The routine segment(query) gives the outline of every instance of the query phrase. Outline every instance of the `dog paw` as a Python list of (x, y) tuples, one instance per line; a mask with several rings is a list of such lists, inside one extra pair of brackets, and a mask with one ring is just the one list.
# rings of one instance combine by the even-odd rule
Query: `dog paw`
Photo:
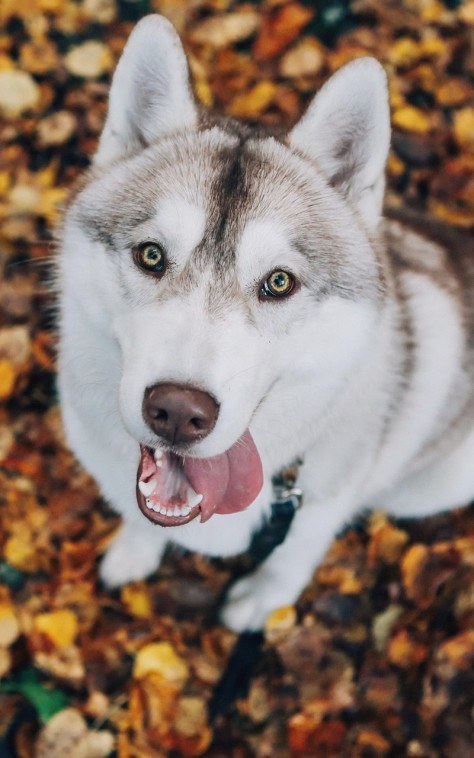
[(262, 629), (269, 614), (280, 605), (278, 598), (274, 597), (268, 584), (257, 572), (236, 582), (229, 592), (221, 612), (221, 618), (224, 624), (233, 631), (239, 633), (246, 631), (258, 631)]
[(148, 535), (144, 537), (142, 533), (125, 524), (107, 550), (102, 561), (99, 572), (99, 576), (106, 586), (110, 588), (118, 587), (129, 582), (144, 579), (156, 570), (159, 564), (163, 550), (163, 545), (159, 539), (151, 539)]

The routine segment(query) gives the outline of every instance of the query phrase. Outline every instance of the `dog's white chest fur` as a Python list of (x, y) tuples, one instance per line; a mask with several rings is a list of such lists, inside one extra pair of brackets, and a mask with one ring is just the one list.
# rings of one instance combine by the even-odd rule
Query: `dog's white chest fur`
[(183, 50), (174, 29), (161, 17), (151, 16), (138, 23), (120, 61), (111, 87), (109, 114), (92, 170), (66, 214), (59, 267), (61, 290), (59, 384), (66, 434), (77, 457), (97, 480), (105, 497), (123, 517), (123, 527), (104, 558), (101, 574), (110, 586), (143, 577), (155, 570), (168, 540), (214, 556), (242, 552), (270, 510), (272, 476), (298, 457), (304, 459), (299, 481), (305, 500), (286, 539), (253, 575), (235, 584), (222, 614), (233, 629), (259, 628), (269, 612), (296, 599), (339, 528), (362, 507), (373, 506), (404, 515), (420, 515), (467, 503), (474, 495), (474, 254), (465, 241), (457, 250), (440, 227), (433, 227), (435, 243), (397, 218), (381, 219), (385, 162), (389, 144), (389, 117), (385, 76), (377, 61), (362, 58), (343, 68), (323, 88), (295, 128), (284, 139), (200, 112), (192, 97)]

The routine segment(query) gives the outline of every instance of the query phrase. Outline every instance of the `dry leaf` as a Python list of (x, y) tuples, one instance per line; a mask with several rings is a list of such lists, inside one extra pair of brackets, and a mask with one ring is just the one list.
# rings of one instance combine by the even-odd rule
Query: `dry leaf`
[(114, 737), (109, 731), (96, 731), (88, 728), (83, 716), (75, 709), (69, 708), (56, 714), (43, 728), (39, 736), (35, 753), (35, 758), (107, 758), (114, 745)]
[(46, 634), (56, 647), (67, 647), (74, 643), (78, 630), (78, 623), (76, 615), (70, 609), (62, 609), (60, 610), (39, 614), (34, 618), (34, 626), (37, 631)]
[(31, 76), (31, 75), (23, 71), (13, 69), (0, 71), (0, 112), (11, 119), (19, 116), (26, 111), (33, 109), (38, 105), (40, 97), (40, 89)]
[(96, 78), (111, 70), (113, 64), (113, 60), (109, 48), (101, 42), (92, 40), (86, 42), (72, 49), (66, 56), (64, 60), (65, 65), (69, 72), (75, 76), (90, 79)]
[(176, 653), (170, 643), (166, 642), (158, 642), (149, 644), (139, 650), (134, 663), (133, 675), (137, 678), (141, 678), (146, 676), (151, 673), (157, 674), (165, 680), (170, 685), (178, 690), (182, 689), (189, 675), (189, 670), (187, 665), (183, 659)]

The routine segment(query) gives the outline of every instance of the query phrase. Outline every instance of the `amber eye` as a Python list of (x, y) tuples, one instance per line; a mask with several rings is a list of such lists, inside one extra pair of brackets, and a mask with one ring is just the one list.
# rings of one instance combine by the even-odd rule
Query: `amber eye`
[(150, 242), (146, 242), (137, 246), (133, 252), (135, 261), (138, 266), (147, 272), (158, 275), (163, 274), (166, 268), (166, 256), (161, 246), (156, 243)]
[(264, 281), (259, 292), (261, 297), (281, 298), (289, 295), (293, 290), (295, 286), (295, 281), (292, 275), (287, 272), (280, 270), (276, 270)]

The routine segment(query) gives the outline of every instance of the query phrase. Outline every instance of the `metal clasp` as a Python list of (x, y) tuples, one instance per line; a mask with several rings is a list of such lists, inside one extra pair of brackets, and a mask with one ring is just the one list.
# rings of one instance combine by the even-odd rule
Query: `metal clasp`
[(279, 483), (277, 484), (274, 483), (273, 487), (274, 493), (274, 502), (276, 503), (291, 502), (295, 510), (299, 509), (303, 503), (303, 492), (300, 487), (292, 486), (288, 486)]

